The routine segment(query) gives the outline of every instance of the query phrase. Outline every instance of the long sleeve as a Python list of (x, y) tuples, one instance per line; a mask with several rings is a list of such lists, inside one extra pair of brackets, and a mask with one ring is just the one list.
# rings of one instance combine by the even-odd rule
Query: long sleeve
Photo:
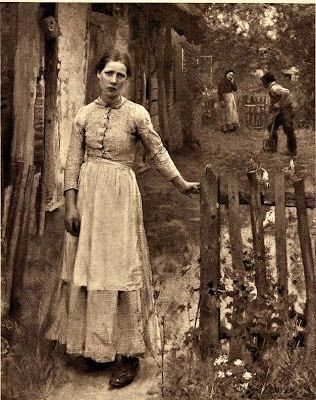
[(224, 95), (224, 90), (222, 80), (218, 85), (218, 99), (219, 101), (223, 101), (224, 100), (223, 93)]
[(136, 123), (137, 133), (144, 146), (147, 153), (154, 163), (156, 167), (160, 174), (170, 181), (180, 174), (178, 170), (172, 160), (168, 152), (164, 146), (159, 135), (153, 128), (149, 113), (145, 108), (139, 105), (136, 111)]
[(231, 88), (233, 92), (237, 92), (238, 89), (236, 83), (233, 81), (229, 83), (231, 83)]
[(220, 81), (218, 85), (218, 100), (220, 101), (224, 100), (224, 94), (227, 93), (235, 92), (238, 90), (237, 87), (236, 83), (234, 81), (230, 81), (227, 79), (223, 79), (225, 80)]
[(84, 107), (81, 107), (78, 112), (74, 120), (70, 143), (68, 153), (64, 177), (64, 191), (71, 189), (75, 189), (78, 190), (78, 181), (80, 170), (81, 165), (83, 162), (85, 149), (84, 144), (84, 134), (85, 124), (84, 111)]

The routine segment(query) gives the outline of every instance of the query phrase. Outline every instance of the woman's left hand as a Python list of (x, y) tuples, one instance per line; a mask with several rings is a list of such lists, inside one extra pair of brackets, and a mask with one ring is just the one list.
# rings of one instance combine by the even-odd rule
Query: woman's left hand
[(172, 181), (173, 183), (181, 193), (189, 196), (192, 194), (199, 194), (200, 192), (200, 183), (198, 182), (191, 182), (187, 181), (180, 176), (178, 176)]
[(185, 185), (181, 191), (180, 189), (180, 192), (186, 195), (197, 194), (201, 193), (200, 192), (200, 183), (198, 182), (189, 182), (185, 181)]

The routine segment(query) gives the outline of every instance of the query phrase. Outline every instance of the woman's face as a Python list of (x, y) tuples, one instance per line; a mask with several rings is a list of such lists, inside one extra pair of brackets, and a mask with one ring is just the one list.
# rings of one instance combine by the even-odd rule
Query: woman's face
[(110, 98), (114, 98), (118, 96), (121, 92), (128, 77), (127, 74), (127, 70), (126, 65), (118, 61), (109, 61), (105, 66), (101, 72), (97, 73), (99, 80), (100, 87), (103, 94)]
[(232, 71), (230, 73), (229, 71), (226, 75), (226, 78), (229, 80), (233, 80), (234, 74)]

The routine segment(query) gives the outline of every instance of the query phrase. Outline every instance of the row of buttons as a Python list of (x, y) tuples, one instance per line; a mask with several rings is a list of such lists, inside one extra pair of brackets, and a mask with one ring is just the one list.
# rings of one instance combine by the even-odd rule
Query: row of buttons
[(104, 146), (104, 141), (109, 122), (109, 114), (111, 110), (111, 108), (110, 107), (106, 107), (105, 110), (104, 119), (103, 128), (104, 128), (102, 141), (102, 145), (101, 149), (102, 153), (102, 157), (105, 157)]

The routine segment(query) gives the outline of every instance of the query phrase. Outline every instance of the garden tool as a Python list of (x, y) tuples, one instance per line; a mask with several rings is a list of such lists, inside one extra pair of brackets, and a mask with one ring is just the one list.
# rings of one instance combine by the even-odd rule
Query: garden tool
[(276, 145), (275, 141), (271, 138), (273, 131), (277, 114), (278, 113), (276, 113), (273, 118), (271, 125), (271, 127), (269, 133), (269, 138), (263, 140), (263, 151), (266, 152), (275, 152), (276, 150)]

